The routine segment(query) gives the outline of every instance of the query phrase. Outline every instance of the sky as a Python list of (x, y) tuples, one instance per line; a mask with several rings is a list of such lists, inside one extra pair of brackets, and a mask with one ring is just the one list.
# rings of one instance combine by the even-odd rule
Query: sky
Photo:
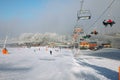
[[(115, 27), (109, 28), (109, 26), (106, 30), (117, 32), (119, 32), (120, 28), (118, 27), (120, 27), (118, 23), (120, 22), (120, 18), (119, 14), (120, 12), (119, 8), (120, 6), (120, 2), (119, 0), (115, 0), (115, 1), (113, 4), (104, 15), (103, 14), (100, 20), (95, 23), (95, 25), (94, 23), (99, 17), (105, 9), (106, 8), (107, 8), (112, 1), (113, 0), (84, 0), (83, 9), (86, 10), (90, 10), (92, 17), (90, 20), (79, 20), (77, 23), (77, 11), (80, 10), (80, 1), (82, 0), (0, 0), (0, 38), (4, 38), (7, 35), (11, 37), (16, 37), (23, 33), (41, 33), (50, 32), (54, 33), (63, 34), (67, 35), (67, 34), (71, 35), (72, 33), (72, 31), (75, 26), (79, 26), (83, 28), (85, 30), (83, 31), (89, 32), (97, 28), (99, 31), (103, 31), (104, 33), (104, 27), (102, 24), (102, 20), (103, 22), (104, 18), (114, 18), (116, 21)], [(91, 28), (91, 24), (92, 26)], [(111, 16), (108, 16), (109, 15)]]

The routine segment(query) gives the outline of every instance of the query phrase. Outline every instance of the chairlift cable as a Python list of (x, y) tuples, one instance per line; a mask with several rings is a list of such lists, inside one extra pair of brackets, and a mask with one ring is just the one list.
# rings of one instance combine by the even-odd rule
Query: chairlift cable
[[(102, 17), (108, 10), (113, 4), (115, 1), (116, 0), (113, 0), (110, 4), (102, 13), (98, 18), (89, 28), (93, 27)], [(88, 30), (89, 30), (89, 29), (88, 28)]]
[(108, 8), (112, 8), (111, 7), (115, 1), (116, 0), (113, 0), (109, 5), (102, 13), (98, 18), (99, 19), (96, 19), (94, 23), (89, 27), (88, 26), (88, 30), (90, 30), (90, 28), (94, 27), (95, 29), (97, 28), (93, 26), (103, 17), (103, 15), (110, 9)]

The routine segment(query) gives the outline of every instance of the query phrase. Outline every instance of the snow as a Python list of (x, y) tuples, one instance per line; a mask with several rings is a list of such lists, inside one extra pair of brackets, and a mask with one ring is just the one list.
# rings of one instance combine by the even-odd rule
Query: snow
[[(0, 80), (118, 80), (118, 68), (120, 65), (120, 50), (118, 49), (108, 48), (110, 49), (102, 49), (97, 51), (83, 50), (73, 50), (75, 51), (68, 49), (50, 48), (46, 47), (32, 47), (30, 48), (7, 48), (9, 52), (9, 54), (7, 55), (3, 55), (0, 51)], [(51, 50), (52, 50), (52, 54), (51, 56), (49, 52)]]

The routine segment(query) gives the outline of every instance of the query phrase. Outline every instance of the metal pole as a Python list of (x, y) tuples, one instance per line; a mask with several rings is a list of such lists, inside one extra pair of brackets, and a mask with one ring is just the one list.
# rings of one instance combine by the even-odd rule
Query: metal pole
[(82, 9), (83, 6), (84, 0), (81, 1), (80, 11), (81, 13)]
[(6, 36), (4, 43), (3, 49), (4, 48), (6, 48), (6, 44), (8, 36)]

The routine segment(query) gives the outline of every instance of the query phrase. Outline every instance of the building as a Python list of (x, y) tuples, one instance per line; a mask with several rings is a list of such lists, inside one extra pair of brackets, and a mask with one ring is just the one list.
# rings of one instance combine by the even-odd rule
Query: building
[(117, 48), (120, 49), (120, 38), (113, 38), (111, 41), (111, 45), (113, 48)]
[(109, 43), (104, 43), (101, 45), (105, 48), (111, 48), (111, 44)]
[(97, 46), (97, 42), (91, 42), (84, 41), (80, 42), (80, 49), (92, 49), (96, 47)]

